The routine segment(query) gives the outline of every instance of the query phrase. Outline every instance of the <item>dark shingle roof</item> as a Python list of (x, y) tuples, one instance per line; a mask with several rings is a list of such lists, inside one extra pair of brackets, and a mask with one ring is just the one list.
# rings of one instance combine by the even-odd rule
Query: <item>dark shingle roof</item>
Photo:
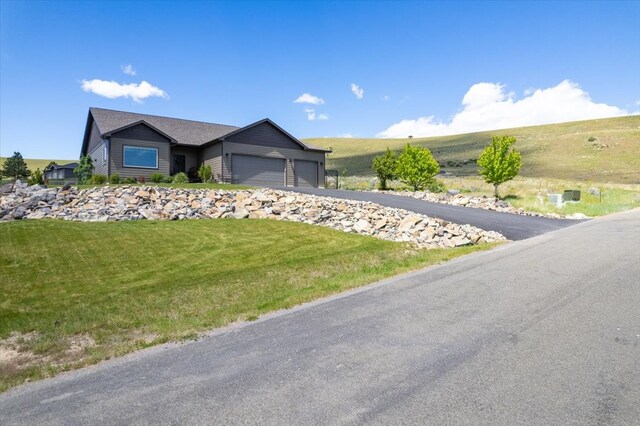
[(97, 108), (89, 108), (101, 135), (109, 134), (114, 131), (141, 121), (145, 122), (169, 136), (179, 144), (199, 146), (219, 138), (240, 128), (235, 126), (217, 124), (158, 116), (119, 111)]

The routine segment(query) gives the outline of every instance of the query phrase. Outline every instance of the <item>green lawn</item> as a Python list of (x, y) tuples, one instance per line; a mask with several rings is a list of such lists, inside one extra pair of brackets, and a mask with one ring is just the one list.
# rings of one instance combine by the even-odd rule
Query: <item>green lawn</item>
[(640, 115), (626, 117), (581, 121), (439, 137), (404, 139), (390, 139), (328, 138), (306, 139), (309, 143), (334, 150), (327, 158), (327, 168), (346, 172), (347, 176), (374, 176), (371, 166), (373, 157), (382, 154), (387, 147), (398, 153), (408, 142), (429, 148), (440, 163), (444, 165), (442, 170), (458, 176), (477, 175), (477, 167), (474, 161), (489, 143), (493, 135), (509, 135), (517, 137), (516, 147), (522, 154), (524, 164), (520, 174), (525, 177), (572, 180), (587, 180), (600, 182), (640, 184)]
[[(162, 187), (186, 189), (213, 189), (236, 190), (255, 189), (251, 186), (234, 184), (216, 183), (159, 183), (145, 182), (147, 183), (125, 184), (120, 184), (112, 185), (114, 184), (97, 185), (93, 184), (79, 185), (72, 185), (74, 186), (83, 189), (105, 186), (141, 186)], [(52, 187), (60, 187), (63, 185), (49, 185)]]
[(292, 306), (407, 271), (439, 263), (489, 246), (427, 251), (414, 249), (410, 246), (303, 224), (263, 220), (216, 220), (119, 222), (111, 223), (80, 223), (50, 220), (22, 221), (0, 224), (0, 345), (7, 361), (0, 364), (0, 390), (5, 390), (26, 380), (41, 378), (166, 341), (193, 338), (199, 333), (239, 320), (253, 320), (263, 313)]

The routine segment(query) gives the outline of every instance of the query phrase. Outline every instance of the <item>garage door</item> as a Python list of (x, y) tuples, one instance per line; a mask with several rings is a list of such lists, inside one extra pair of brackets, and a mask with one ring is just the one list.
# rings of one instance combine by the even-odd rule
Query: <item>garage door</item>
[(233, 183), (257, 186), (284, 186), (285, 166), (285, 159), (279, 159), (242, 155), (232, 155), (232, 162), (231, 166), (232, 172), (232, 181)]
[(294, 177), (295, 175), (294, 184), (295, 186), (304, 187), (318, 187), (318, 163), (316, 162), (299, 160), (295, 160), (294, 165)]

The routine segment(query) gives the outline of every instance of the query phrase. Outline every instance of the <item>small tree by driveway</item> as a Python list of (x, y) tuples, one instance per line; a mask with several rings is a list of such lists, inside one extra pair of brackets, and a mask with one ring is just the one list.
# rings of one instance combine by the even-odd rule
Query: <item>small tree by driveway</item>
[(434, 182), (435, 176), (439, 173), (440, 169), (439, 165), (429, 149), (408, 144), (407, 145), (397, 159), (396, 168), (396, 174), (399, 179), (406, 184), (412, 187), (414, 191), (422, 190), (426, 188), (430, 183)]
[(497, 199), (499, 196), (498, 189), (499, 185), (514, 178), (518, 173), (522, 165), (522, 161), (520, 153), (511, 146), (516, 142), (516, 137), (506, 136), (494, 136), (490, 145), (486, 147), (478, 159), (479, 173), (487, 183), (493, 184), (494, 188), (494, 195)]
[(395, 153), (391, 152), (388, 146), (384, 155), (375, 157), (372, 164), (372, 167), (378, 178), (378, 189), (383, 190), (387, 190), (387, 181), (394, 179), (396, 172), (396, 164), (397, 158)]
[(93, 161), (91, 157), (87, 155), (81, 157), (78, 165), (73, 171), (74, 175), (78, 178), (78, 184), (84, 184), (89, 183), (93, 173), (95, 167)]

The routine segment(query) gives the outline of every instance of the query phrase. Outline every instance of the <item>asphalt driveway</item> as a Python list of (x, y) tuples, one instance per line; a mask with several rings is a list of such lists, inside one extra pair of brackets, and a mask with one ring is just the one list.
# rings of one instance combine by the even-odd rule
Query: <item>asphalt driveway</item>
[(640, 209), (592, 221), (455, 260), (446, 264), (392, 279), (368, 287), (260, 319), (244, 326), (227, 328), (200, 341), (154, 348), (44, 381), (29, 384), (0, 395), (0, 425), (147, 424), (369, 424), (492, 425), (637, 424), (640, 414), (640, 285)]
[(485, 230), (497, 231), (510, 240), (521, 240), (576, 224), (582, 220), (555, 219), (496, 212), (487, 210), (442, 204), (397, 195), (367, 191), (355, 191), (314, 188), (293, 188), (289, 187), (280, 189), (315, 195), (372, 202), (388, 207), (403, 209), (460, 224), (469, 224)]

